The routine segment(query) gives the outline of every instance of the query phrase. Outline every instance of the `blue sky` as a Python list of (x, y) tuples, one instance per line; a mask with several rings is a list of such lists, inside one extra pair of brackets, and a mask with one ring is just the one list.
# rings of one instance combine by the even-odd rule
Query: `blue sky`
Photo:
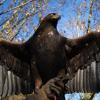
[[(80, 35), (80, 36), (84, 34), (83, 30), (77, 30), (75, 25), (73, 26), (69, 25), (69, 26), (67, 25), (72, 18), (73, 22), (70, 23), (74, 23), (74, 20), (77, 20), (78, 18), (76, 10), (75, 12), (76, 8), (74, 7), (79, 7), (83, 2), (84, 4), (84, 1), (86, 2), (86, 8), (85, 10), (87, 11), (84, 11), (84, 16), (80, 16), (80, 20), (84, 20), (87, 28), (87, 23), (89, 12), (89, 6), (90, 2), (89, 1), (91, 0), (66, 0), (65, 1), (63, 6), (60, 5), (60, 2), (62, 1), (58, 0), (48, 0), (50, 1), (46, 9), (43, 14), (43, 16), (47, 15), (49, 13), (55, 12), (60, 14), (61, 16), (61, 20), (59, 20), (58, 27), (57, 27), (59, 32), (66, 37), (73, 37), (73, 33), (75, 33), (76, 35), (77, 31), (78, 31)], [(34, 33), (32, 26), (31, 28), (32, 24), (31, 26), (27, 26), (27, 29), (30, 31), (28, 32), (23, 31), (25, 32), (21, 31), (23, 30), (19, 31), (19, 33), (18, 37), (22, 36), (23, 34), (23, 37), (27, 38), (28, 37), (27, 35), (31, 36), (30, 35), (30, 33)], [(3, 6), (0, 6), (0, 12), (4, 11), (2, 10), (7, 10), (9, 6), (10, 3), (12, 3), (13, 5), (12, 0), (6, 0), (6, 1)], [(10, 17), (12, 14), (12, 12), (8, 12), (8, 13), (1, 16), (0, 17), (0, 23), (1, 23), (8, 18), (5, 17), (11, 18)], [(33, 19), (32, 22), (37, 25), (39, 24), (38, 16), (36, 14), (33, 18), (32, 16)], [(16, 0), (16, 3), (14, 3), (14, 7), (15, 5), (16, 7), (18, 5), (18, 1)], [(93, 26), (94, 22), (94, 21), (91, 21)], [(100, 20), (96, 21), (99, 23), (100, 23)], [(26, 7), (30, 5), (29, 3)], [(100, 14), (100, 9), (98, 13)], [(38, 0), (37, 1), (38, 3)], [(24, 17), (24, 14), (23, 15)]]

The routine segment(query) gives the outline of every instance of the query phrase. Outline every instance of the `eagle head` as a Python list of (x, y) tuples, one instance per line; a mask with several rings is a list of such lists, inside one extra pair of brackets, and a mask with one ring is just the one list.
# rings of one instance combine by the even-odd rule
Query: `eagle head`
[(59, 14), (55, 13), (51, 13), (49, 14), (43, 19), (42, 23), (48, 23), (46, 22), (51, 23), (55, 28), (57, 25), (58, 21), (61, 17)]

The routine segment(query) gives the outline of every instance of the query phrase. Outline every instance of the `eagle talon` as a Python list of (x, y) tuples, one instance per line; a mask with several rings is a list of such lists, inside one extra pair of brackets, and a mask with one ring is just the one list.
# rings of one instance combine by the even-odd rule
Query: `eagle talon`
[(34, 92), (37, 94), (39, 94), (39, 88), (35, 88)]

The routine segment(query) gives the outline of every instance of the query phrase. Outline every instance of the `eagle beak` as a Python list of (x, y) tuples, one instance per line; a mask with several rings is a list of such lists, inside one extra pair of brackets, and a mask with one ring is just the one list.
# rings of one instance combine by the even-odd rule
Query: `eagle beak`
[(52, 19), (58, 19), (58, 20), (62, 17), (58, 14), (54, 14), (52, 17), (54, 18)]

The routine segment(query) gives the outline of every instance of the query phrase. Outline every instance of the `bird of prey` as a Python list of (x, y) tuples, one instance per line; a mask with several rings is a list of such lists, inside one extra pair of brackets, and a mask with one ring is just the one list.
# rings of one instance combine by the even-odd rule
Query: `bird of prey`
[[(73, 66), (76, 68), (70, 69), (73, 67), (68, 66), (68, 63), (71, 62), (70, 60), (81, 52), (82, 52), (85, 47), (93, 42), (94, 42), (100, 47), (99, 43), (100, 41), (100, 32), (92, 32), (82, 37), (74, 39), (65, 38), (60, 34), (59, 33), (57, 29), (57, 24), (61, 16), (55, 13), (50, 13), (52, 14), (47, 15), (41, 22), (39, 26), (35, 32), (28, 41), (25, 42), (20, 44), (8, 42), (9, 41), (1, 40), (0, 43), (0, 65), (11, 71), (16, 75), (24, 80), (26, 80), (32, 83), (33, 86), (36, 93), (38, 92), (39, 88), (49, 80), (57, 76), (57, 75), (61, 70), (65, 68), (67, 74), (68, 73), (69, 73), (77, 71), (81, 66)], [(68, 70), (71, 69), (72, 71)]]

